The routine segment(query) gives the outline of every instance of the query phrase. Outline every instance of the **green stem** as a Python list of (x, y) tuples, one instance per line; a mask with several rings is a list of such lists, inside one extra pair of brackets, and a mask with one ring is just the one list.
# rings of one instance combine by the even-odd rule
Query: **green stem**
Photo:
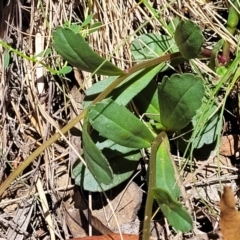
[[(0, 197), (9, 186), (23, 171), (23, 170), (31, 164), (37, 156), (41, 154), (46, 148), (58, 140), (61, 136), (65, 134), (79, 122), (84, 118), (87, 112), (88, 107), (87, 109), (83, 110), (76, 118), (72, 120), (64, 127), (59, 131), (62, 133), (56, 133), (49, 139), (45, 142), (38, 148), (28, 157), (24, 160), (22, 164), (11, 173), (8, 177), (0, 186)], [(120, 76), (101, 93), (97, 96), (97, 98), (90, 104), (92, 105), (103, 100), (105, 97), (109, 95), (114, 88), (115, 88), (127, 78), (136, 72), (146, 68), (153, 67), (161, 63), (177, 58), (182, 57), (181, 53), (177, 51), (177, 53), (168, 54), (157, 58), (145, 61), (130, 68), (126, 74)], [(0, 43), (4, 46), (1, 40)], [(32, 59), (28, 57), (30, 61)], [(25, 57), (26, 58), (25, 54), (23, 57)], [(19, 52), (16, 53), (19, 54)]]
[(29, 61), (36, 63), (40, 63), (43, 66), (49, 71), (53, 74), (57, 74), (59, 72), (51, 68), (46, 64), (41, 61), (39, 62), (39, 60), (34, 57), (30, 57), (17, 50), (13, 48), (5, 42), (1, 40), (0, 41), (0, 45), (1, 45), (5, 48), (23, 58), (28, 60)]
[(165, 132), (161, 132), (156, 138), (153, 142), (151, 148), (151, 153), (149, 162), (148, 167), (148, 178), (149, 176), (148, 183), (148, 190), (146, 203), (145, 208), (144, 218), (143, 233), (141, 239), (144, 240), (149, 240), (150, 236), (150, 229), (151, 227), (150, 222), (151, 224), (152, 209), (154, 198), (152, 189), (157, 186), (156, 185), (156, 157), (158, 149), (164, 138), (167, 136)]
[[(239, 13), (240, 7), (238, 1), (239, 0), (234, 0), (230, 6), (229, 9), (227, 24), (226, 28), (232, 36), (234, 34), (239, 21)], [(230, 46), (231, 46), (229, 42), (227, 41), (225, 41), (223, 47), (223, 54), (222, 54), (226, 61), (227, 63), (230, 59)]]

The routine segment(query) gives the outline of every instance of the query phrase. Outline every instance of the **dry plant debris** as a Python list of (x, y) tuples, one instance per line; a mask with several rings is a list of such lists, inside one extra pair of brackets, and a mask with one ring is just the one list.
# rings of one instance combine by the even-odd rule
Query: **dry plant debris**
[[(89, 14), (94, 14), (94, 18), (103, 23), (101, 29), (89, 36), (88, 41), (95, 50), (105, 57), (110, 55), (113, 62), (122, 69), (127, 68), (132, 65), (129, 47), (131, 42), (134, 38), (137, 30), (141, 33), (163, 31), (164, 27), (160, 22), (171, 22), (174, 16), (188, 17), (197, 22), (208, 32), (208, 44), (215, 40), (217, 34), (226, 38), (236, 47), (236, 39), (232, 39), (226, 31), (223, 18), (218, 12), (227, 9), (223, 1), (172, 1), (162, 0), (148, 1), (161, 15), (161, 21), (154, 17), (151, 11), (134, 0), (124, 1), (94, 1), (88, 6), (86, 1), (79, 0), (71, 1), (30, 1), (24, 0), (10, 1), (2, 0), (0, 4), (0, 38), (12, 45), (16, 49), (28, 56), (34, 55), (51, 47), (50, 42), (52, 31), (55, 27), (67, 21), (78, 22), (83, 19)], [(71, 80), (57, 78), (34, 63), (11, 52), (7, 53), (1, 47), (0, 72), (1, 76), (0, 91), (0, 130), (1, 138), (0, 181), (4, 180), (28, 155), (44, 141), (82, 110), (81, 102), (84, 97), (85, 90), (91, 86), (93, 81), (98, 81), (102, 78), (92, 79), (88, 73), (75, 71), (75, 76), (70, 76)], [(11, 186), (8, 191), (1, 196), (0, 209), (0, 237), (7, 239), (46, 239), (51, 235), (58, 239), (68, 239), (72, 237), (73, 233), (65, 215), (79, 209), (74, 208), (71, 175), (71, 164), (76, 156), (71, 152), (69, 146), (73, 145), (77, 152), (81, 152), (79, 136), (68, 134), (67, 141), (61, 140), (54, 144), (39, 157)], [(211, 232), (218, 228), (218, 224), (215, 204), (218, 200), (217, 193), (220, 181), (233, 181), (238, 178), (237, 169), (230, 164), (226, 166), (227, 159), (223, 165), (215, 155), (208, 160), (200, 162), (194, 162), (191, 166), (187, 161), (185, 170), (182, 174), (188, 194), (184, 200), (194, 213), (196, 225), (204, 234), (202, 226), (204, 222), (212, 226)], [(239, 232), (236, 224), (226, 221), (230, 215), (235, 217), (239, 220), (239, 215), (235, 208), (235, 200), (230, 188), (225, 187), (220, 206), (222, 215), (220, 224), (223, 232), (230, 229)], [(56, 54), (52, 52), (49, 56), (43, 59), (47, 65), (54, 69), (64, 63), (58, 62)], [(231, 140), (230, 146), (226, 145), (221, 155), (232, 156), (236, 151)], [(176, 234), (165, 226), (162, 237), (169, 238)], [(197, 62), (202, 70), (210, 74), (214, 73), (203, 63)], [(9, 67), (4, 67), (4, 57), (8, 54), (10, 58)], [(195, 233), (178, 238), (190, 238)], [(81, 124), (79, 124), (77, 132), (81, 132)], [(179, 165), (183, 165), (181, 161), (177, 158)], [(199, 219), (205, 219), (200, 224)], [(202, 239), (195, 235), (195, 239)], [(37, 187), (37, 181), (41, 186)]]
[(114, 234), (110, 234), (99, 236), (95, 236), (80, 238), (75, 238), (71, 240), (81, 240), (79, 239), (88, 240), (123, 240), (121, 239), (126, 240), (136, 240), (140, 239), (139, 236), (135, 235), (131, 235), (123, 234), (122, 237), (118, 234), (116, 234), (112, 233)]

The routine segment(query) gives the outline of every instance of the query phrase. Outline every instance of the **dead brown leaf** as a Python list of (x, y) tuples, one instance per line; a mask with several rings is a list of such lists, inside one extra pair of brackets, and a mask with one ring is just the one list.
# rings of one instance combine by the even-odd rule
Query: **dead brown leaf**
[(220, 226), (222, 234), (223, 234), (224, 240), (235, 240), (239, 239), (240, 233), (240, 212), (238, 212), (235, 208), (236, 201), (233, 193), (231, 187), (225, 186), (224, 187), (224, 191), (220, 201), (220, 208), (221, 212), (220, 219)]

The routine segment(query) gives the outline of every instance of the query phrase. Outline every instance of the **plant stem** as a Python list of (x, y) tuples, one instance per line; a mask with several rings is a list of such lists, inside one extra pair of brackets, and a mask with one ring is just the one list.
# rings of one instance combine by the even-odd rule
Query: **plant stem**
[(156, 138), (153, 142), (151, 148), (151, 153), (149, 162), (148, 167), (148, 178), (149, 176), (148, 183), (148, 190), (146, 203), (145, 208), (144, 218), (143, 233), (141, 237), (142, 240), (149, 240), (150, 236), (150, 229), (151, 227), (150, 222), (151, 224), (152, 209), (154, 198), (152, 189), (157, 186), (156, 185), (156, 157), (158, 149), (164, 138), (167, 136), (165, 132), (162, 131)]
[[(72, 120), (64, 127), (60, 131), (56, 133), (49, 139), (45, 142), (38, 148), (28, 157), (23, 161), (23, 163), (14, 170), (0, 186), (0, 197), (4, 192), (10, 185), (24, 170), (27, 167), (33, 162), (35, 158), (41, 154), (46, 148), (58, 140), (59, 138), (65, 134), (79, 122), (85, 117), (88, 108), (84, 109), (76, 118)], [(114, 88), (115, 88), (127, 78), (136, 72), (149, 67), (153, 67), (161, 63), (177, 58), (182, 57), (181, 52), (176, 53), (168, 54), (154, 59), (148, 60), (133, 66), (134, 67), (130, 68), (126, 74), (120, 76), (101, 93), (96, 97), (90, 105), (96, 104), (98, 102), (102, 101), (105, 97), (109, 95)], [(0, 44), (2, 44), (2, 41), (0, 41)], [(29, 60), (33, 60), (30, 57)], [(20, 52), (15, 52), (18, 54)], [(26, 57), (25, 55), (22, 57)]]
[(49, 67), (48, 65), (41, 61), (39, 62), (39, 60), (38, 59), (34, 57), (30, 57), (17, 50), (13, 48), (5, 42), (1, 40), (0, 41), (0, 45), (1, 45), (5, 48), (23, 58), (28, 60), (29, 61), (36, 63), (39, 63), (52, 73), (53, 74), (58, 74), (58, 71), (55, 70)]
[[(240, 7), (238, 1), (239, 0), (233, 0), (231, 6), (230, 4), (229, 10), (227, 24), (226, 28), (232, 36), (234, 34), (239, 21), (239, 11)], [(226, 61), (227, 63), (230, 59), (230, 43), (227, 41), (225, 41), (223, 47), (223, 54), (222, 54)]]

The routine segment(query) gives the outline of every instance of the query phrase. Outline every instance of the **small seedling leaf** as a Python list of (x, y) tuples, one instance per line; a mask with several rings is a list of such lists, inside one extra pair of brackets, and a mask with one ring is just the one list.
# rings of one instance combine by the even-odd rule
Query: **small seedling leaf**
[(159, 205), (164, 215), (167, 219), (170, 225), (174, 227), (177, 231), (187, 232), (191, 230), (193, 227), (193, 221), (191, 216), (190, 215), (182, 205), (181, 203), (174, 199), (174, 198), (170, 193), (170, 192), (162, 188), (153, 188), (153, 191), (154, 197)]
[(35, 54), (36, 59), (38, 57), (46, 57), (52, 53), (50, 52), (52, 52), (50, 48), (46, 49), (42, 51), (36, 55)]
[(66, 60), (72, 65), (77, 68), (88, 72), (111, 76), (115, 76), (125, 74), (123, 71), (108, 61), (101, 57), (90, 48), (88, 44), (82, 36), (78, 33), (76, 33), (71, 29), (67, 27), (58, 27), (53, 33), (53, 46), (58, 53)]
[(179, 50), (184, 58), (189, 59), (197, 58), (201, 50), (202, 45), (204, 40), (202, 33), (202, 31), (198, 25), (189, 20), (185, 21), (182, 20), (178, 25), (175, 32), (174, 37), (176, 43), (179, 49)]
[(10, 59), (10, 51), (9, 50), (5, 52), (7, 53), (4, 54), (4, 66), (6, 69), (9, 65)]
[(168, 26), (168, 30), (171, 34), (172, 36), (176, 30), (177, 25), (179, 24), (180, 20), (179, 16), (178, 16), (174, 18), (173, 17), (172, 21), (169, 22)]
[(91, 15), (88, 15), (84, 21), (83, 23), (82, 21), (81, 27), (84, 27), (88, 25), (89, 23), (90, 25), (90, 21), (91, 22), (93, 18), (93, 14), (89, 14)]
[(217, 66), (218, 67), (219, 66), (218, 55), (220, 50), (221, 50), (224, 43), (224, 40), (222, 39), (220, 39), (214, 46), (211, 53), (210, 62), (210, 67), (214, 72)]
[(68, 66), (65, 66), (59, 70), (59, 74), (63, 74), (64, 75), (70, 73), (72, 71), (72, 67)]
[(185, 74), (174, 74), (169, 78), (165, 76), (163, 80), (158, 89), (160, 110), (160, 123), (164, 126), (166, 131), (174, 132), (179, 130), (186, 126), (192, 119), (202, 104), (202, 100), (204, 96), (204, 86), (201, 78), (192, 74), (187, 73)]
[(87, 165), (88, 170), (89, 170), (96, 180), (95, 181), (99, 183), (108, 184), (112, 183), (113, 177), (112, 169), (111, 168), (107, 160), (100, 150), (97, 147), (92, 140), (88, 132), (87, 127), (88, 129), (88, 123), (86, 119), (83, 126), (82, 140), (83, 138), (83, 146), (84, 158)]
[(89, 35), (90, 34), (98, 30), (102, 25), (102, 23), (100, 22), (97, 22), (93, 23), (88, 31), (89, 31)]
[(106, 99), (101, 102), (89, 107), (89, 120), (94, 129), (96, 129), (101, 135), (123, 146), (134, 148), (146, 148), (150, 147), (151, 143), (154, 139), (153, 135), (147, 127), (136, 117), (123, 106), (119, 105), (111, 99)]

